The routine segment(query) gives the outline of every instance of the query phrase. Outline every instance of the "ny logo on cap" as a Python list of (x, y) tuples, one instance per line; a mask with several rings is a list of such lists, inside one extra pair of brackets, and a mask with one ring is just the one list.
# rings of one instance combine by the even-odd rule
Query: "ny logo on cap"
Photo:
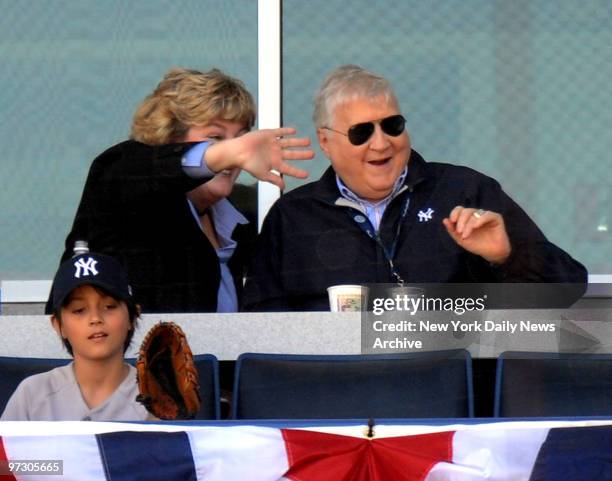
[(82, 274), (83, 276), (94, 275), (94, 276), (98, 274), (96, 267), (98, 261), (91, 257), (86, 260), (83, 257), (73, 264), (76, 268), (75, 277), (80, 278)]

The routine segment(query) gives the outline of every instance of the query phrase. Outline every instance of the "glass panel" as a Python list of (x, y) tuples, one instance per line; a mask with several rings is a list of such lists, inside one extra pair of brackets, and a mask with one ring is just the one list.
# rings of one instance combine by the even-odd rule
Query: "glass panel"
[[(499, 180), (507, 191), (535, 220), (549, 238), (587, 265), (591, 274), (612, 273), (612, 145), (610, 100), (612, 96), (612, 3), (604, 0), (577, 2), (570, 0), (513, 0), (377, 1), (356, 0), (349, 3), (341, 0), (283, 1), (283, 121), (316, 139), (311, 119), (313, 93), (330, 70), (344, 63), (356, 63), (387, 76), (393, 83), (406, 117), (414, 148), (428, 160), (468, 165)], [(329, 163), (320, 152), (310, 164), (311, 180), (317, 179)], [(303, 182), (289, 181), (290, 189)]]
[(205, 69), (217, 67), (243, 80), (253, 95), (257, 95), (257, 2), (224, 2), (212, 0), (183, 0), (179, 2), (160, 0), (135, 1), (109, 0), (102, 2), (96, 0), (31, 2), (0, 1), (0, 52), (3, 74), (0, 80), (2, 121), (0, 128), (0, 140), (4, 153), (0, 168), (3, 185), (0, 191), (1, 218), (0, 225), (0, 279), (50, 279), (57, 266), (65, 237), (70, 228), (89, 166), (95, 156), (111, 145), (126, 138), (129, 133), (132, 114), (138, 104), (154, 87), (168, 69), (175, 66)]

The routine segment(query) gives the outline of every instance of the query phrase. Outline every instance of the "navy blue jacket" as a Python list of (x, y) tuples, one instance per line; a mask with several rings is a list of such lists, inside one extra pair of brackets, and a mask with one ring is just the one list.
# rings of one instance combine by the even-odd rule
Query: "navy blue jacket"
[[(400, 230), (394, 262), (402, 278), (409, 283), (463, 283), (532, 282), (586, 284), (587, 269), (560, 248), (549, 242), (532, 220), (501, 188), (498, 182), (470, 168), (441, 163), (427, 163), (417, 152), (412, 151), (404, 190), (392, 200), (385, 212), (380, 225), (380, 236), (384, 246), (390, 246), (396, 234), (398, 221), (407, 195), (410, 199), (407, 214)], [(335, 204), (340, 195), (331, 166), (319, 180), (296, 189), (284, 195), (274, 204), (265, 220), (245, 287), (243, 305), (246, 310), (329, 310), (326, 287), (339, 284), (394, 283), (388, 263), (379, 245), (360, 228), (350, 215), (351, 207)], [(456, 205), (495, 211), (503, 216), (513, 253), (503, 266), (493, 266), (481, 257), (468, 252), (454, 242), (441, 222)], [(424, 218), (429, 209), (433, 210), (430, 220)]]

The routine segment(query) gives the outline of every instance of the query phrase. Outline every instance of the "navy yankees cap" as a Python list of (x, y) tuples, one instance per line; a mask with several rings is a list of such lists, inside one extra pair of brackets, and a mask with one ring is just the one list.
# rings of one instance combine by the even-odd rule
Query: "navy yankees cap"
[(94, 253), (84, 253), (68, 259), (61, 264), (55, 276), (52, 287), (52, 308), (56, 312), (60, 309), (67, 296), (76, 288), (83, 285), (89, 285), (101, 287), (118, 300), (126, 300), (132, 297), (132, 292), (126, 272), (119, 262), (114, 258), (106, 255)]

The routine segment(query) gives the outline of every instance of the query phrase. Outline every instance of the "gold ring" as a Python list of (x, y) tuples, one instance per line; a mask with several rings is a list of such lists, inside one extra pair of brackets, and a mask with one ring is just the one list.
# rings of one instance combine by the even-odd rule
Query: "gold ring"
[(473, 216), (478, 219), (484, 215), (486, 211), (483, 209), (479, 209), (474, 212), (473, 211)]

